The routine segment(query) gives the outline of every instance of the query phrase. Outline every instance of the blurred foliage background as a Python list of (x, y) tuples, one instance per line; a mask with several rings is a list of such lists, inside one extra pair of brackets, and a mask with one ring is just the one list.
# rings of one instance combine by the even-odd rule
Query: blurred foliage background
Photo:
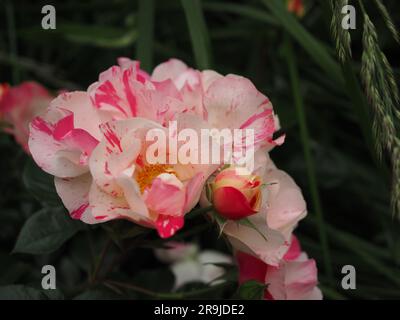
[[(332, 12), (328, 0), (305, 0), (305, 16), (298, 17), (287, 11), (285, 0), (211, 1), (102, 0), (90, 1), (67, 0), (63, 1), (1, 0), (0, 9), (0, 80), (14, 85), (26, 80), (35, 80), (55, 91), (62, 89), (84, 89), (97, 79), (99, 73), (115, 63), (118, 56), (141, 59), (143, 68), (149, 71), (159, 63), (174, 56), (199, 69), (211, 68), (223, 74), (234, 73), (248, 77), (273, 103), (287, 137), (284, 145), (273, 150), (271, 156), (279, 168), (288, 172), (301, 187), (308, 204), (309, 214), (296, 231), (306, 252), (318, 262), (320, 287), (327, 299), (395, 299), (400, 297), (400, 230), (398, 220), (390, 211), (390, 193), (391, 177), (389, 160), (385, 156), (378, 162), (372, 143), (374, 138), (371, 122), (372, 110), (368, 104), (359, 78), (362, 49), (362, 17), (356, 0), (357, 28), (351, 31), (352, 43), (352, 59), (343, 67), (337, 58), (330, 30)], [(155, 259), (152, 248), (162, 245), (155, 234), (124, 221), (112, 222), (99, 226), (86, 226), (66, 218), (49, 176), (40, 171), (7, 134), (0, 134), (0, 141), (0, 283), (2, 296), (41, 298), (193, 298), (197, 297), (228, 298), (235, 294), (236, 285), (231, 283), (213, 288), (196, 284), (170, 294), (174, 279), (166, 267)], [(228, 251), (215, 229), (201, 217), (194, 217), (176, 238), (199, 243), (202, 247)], [(372, 0), (362, 1), (377, 30), (380, 45), (392, 66), (397, 80), (399, 73), (399, 45), (392, 37)], [(57, 291), (40, 291), (41, 266), (52, 263), (57, 269)], [(41, 9), (44, 4), (54, 4), (57, 14), (57, 30), (43, 30)], [(353, 265), (357, 272), (357, 290), (343, 290), (341, 286), (343, 265)], [(400, 3), (395, 0), (384, 2), (397, 26), (400, 21)], [(25, 234), (20, 230), (36, 224), (40, 227), (35, 234)], [(108, 280), (133, 284), (123, 288)], [(235, 270), (228, 270), (226, 277), (235, 277)]]

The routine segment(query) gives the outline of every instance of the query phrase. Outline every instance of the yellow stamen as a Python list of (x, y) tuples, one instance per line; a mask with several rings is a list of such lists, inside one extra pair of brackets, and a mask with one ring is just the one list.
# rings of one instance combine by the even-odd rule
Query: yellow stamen
[(136, 175), (136, 180), (140, 188), (141, 193), (143, 193), (146, 188), (150, 186), (154, 179), (159, 175), (163, 173), (168, 173), (175, 174), (175, 173), (171, 166), (164, 164), (148, 164), (150, 165), (146, 165), (139, 170)]

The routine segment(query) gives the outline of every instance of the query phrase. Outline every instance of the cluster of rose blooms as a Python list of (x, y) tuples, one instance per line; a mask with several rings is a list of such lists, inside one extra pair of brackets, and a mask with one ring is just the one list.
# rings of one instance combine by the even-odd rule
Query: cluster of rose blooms
[[(222, 232), (231, 244), (240, 271), (239, 281), (256, 280), (266, 284), (265, 299), (321, 299), (322, 295), (317, 286), (317, 270), (315, 262), (302, 251), (293, 231), (297, 224), (306, 214), (306, 205), (300, 190), (290, 176), (276, 167), (269, 156), (269, 150), (283, 142), (282, 136), (275, 140), (272, 135), (280, 128), (271, 103), (247, 78), (231, 74), (224, 76), (212, 70), (199, 71), (188, 67), (181, 61), (172, 59), (157, 66), (151, 75), (140, 69), (139, 62), (120, 57), (118, 64), (101, 73), (98, 80), (85, 91), (63, 92), (55, 98), (39, 84), (31, 82), (9, 88), (3, 85), (0, 89), (0, 110), (3, 121), (12, 125), (6, 128), (33, 158), (42, 169), (53, 176), (57, 192), (72, 218), (91, 224), (100, 223), (115, 219), (126, 219), (142, 226), (155, 229), (162, 238), (169, 238), (184, 227), (185, 215), (197, 206), (206, 207), (212, 205), (212, 215), (220, 215), (223, 219)], [(176, 121), (179, 130), (190, 128), (198, 131), (203, 128), (254, 129), (255, 166), (251, 173), (239, 167), (210, 164), (151, 164), (146, 161), (146, 133), (152, 129), (167, 130), (171, 120)]]

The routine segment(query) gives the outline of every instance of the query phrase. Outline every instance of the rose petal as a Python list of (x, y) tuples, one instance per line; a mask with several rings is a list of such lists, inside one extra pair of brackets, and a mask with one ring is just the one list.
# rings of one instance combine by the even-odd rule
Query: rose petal
[(184, 223), (184, 218), (181, 216), (176, 216), (159, 215), (156, 221), (156, 228), (161, 238), (168, 238), (174, 235), (177, 231), (183, 227)]
[(174, 174), (163, 173), (153, 180), (150, 188), (146, 189), (143, 194), (144, 201), (149, 209), (156, 213), (162, 215), (175, 216), (182, 216), (185, 202), (185, 190), (183, 184), (178, 180)]
[(56, 190), (60, 197), (64, 205), (70, 213), (71, 217), (82, 221), (91, 224), (97, 223), (100, 221), (95, 220), (91, 213), (88, 196), (90, 188), (92, 181), (90, 174), (86, 173), (86, 174), (73, 178), (56, 178), (54, 179)]
[(285, 236), (288, 241), (291, 233), (299, 221), (306, 216), (306, 204), (302, 195), (301, 191), (290, 176), (281, 170), (271, 170), (264, 176), (264, 181), (268, 184), (263, 196), (268, 198), (267, 221), (270, 228), (281, 231)]

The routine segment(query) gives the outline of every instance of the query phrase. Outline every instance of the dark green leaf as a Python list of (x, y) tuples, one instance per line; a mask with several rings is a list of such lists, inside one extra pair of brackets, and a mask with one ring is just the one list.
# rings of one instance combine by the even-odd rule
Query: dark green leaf
[(46, 300), (49, 298), (41, 291), (27, 286), (21, 285), (10, 285), (8, 286), (4, 286), (0, 287), (0, 300)]
[(75, 300), (114, 300), (124, 298), (121, 295), (108, 289), (104, 288), (94, 288), (83, 292), (80, 294), (74, 297)]
[(23, 180), (26, 187), (33, 196), (44, 205), (48, 207), (56, 207), (62, 205), (59, 197), (57, 194), (54, 184), (54, 177), (48, 174), (38, 167), (35, 162), (31, 159), (29, 159), (26, 164), (24, 169), (23, 176)]
[(138, 273), (135, 277), (133, 282), (138, 286), (142, 287), (155, 292), (170, 292), (174, 286), (175, 278), (171, 271), (165, 268), (165, 269), (146, 270)]
[(64, 300), (64, 294), (58, 289), (50, 289), (46, 290), (42, 290), (41, 293), (46, 296), (49, 300)]
[(265, 285), (257, 281), (253, 280), (251, 280), (244, 282), (239, 288), (239, 295), (242, 299), (251, 300), (258, 300), (263, 298), (264, 292), (264, 291), (266, 287)]
[(39, 211), (29, 218), (24, 225), (19, 235), (13, 252), (17, 253), (46, 254), (50, 253), (60, 248), (62, 244), (70, 238), (83, 227), (82, 223), (71, 219), (65, 210), (57, 209), (46, 209), (46, 208)]

